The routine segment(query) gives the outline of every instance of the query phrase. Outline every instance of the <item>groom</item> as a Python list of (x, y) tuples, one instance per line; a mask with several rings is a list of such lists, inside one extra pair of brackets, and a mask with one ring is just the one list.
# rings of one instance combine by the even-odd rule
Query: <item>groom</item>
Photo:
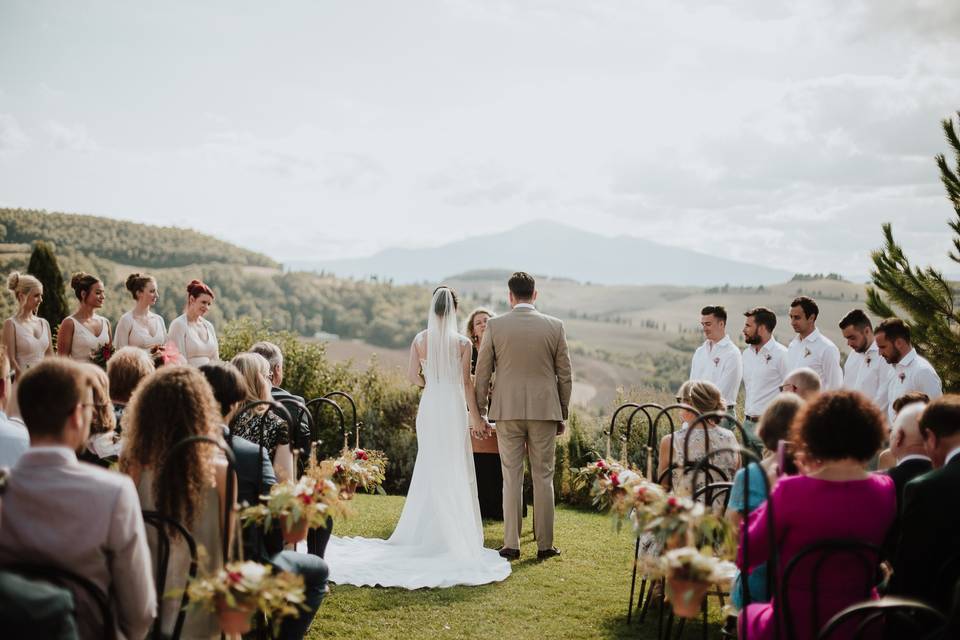
[(520, 557), (519, 537), (522, 513), (523, 458), (525, 444), (529, 458), (534, 494), (534, 526), (538, 547), (538, 559), (545, 559), (561, 554), (553, 544), (554, 510), (554, 490), (553, 485), (556, 437), (564, 432), (572, 386), (572, 371), (563, 324), (558, 319), (539, 313), (534, 306), (537, 295), (534, 277), (518, 271), (508, 281), (511, 312), (489, 320), (480, 346), (476, 369), (476, 393), (480, 414), (486, 414), (492, 373), (497, 372), (488, 418), (495, 421), (503, 475), (504, 544), (500, 551), (501, 556), (512, 560)]

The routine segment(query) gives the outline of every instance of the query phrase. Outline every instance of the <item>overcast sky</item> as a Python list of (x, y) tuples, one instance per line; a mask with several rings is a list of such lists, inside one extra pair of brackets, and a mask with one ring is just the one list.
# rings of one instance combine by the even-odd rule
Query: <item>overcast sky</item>
[(430, 246), (544, 217), (610, 235), (634, 235), (792, 270), (867, 273), (870, 249), (880, 246), (880, 222), (889, 220), (915, 260), (946, 267), (951, 214), (932, 157), (947, 150), (938, 122), (960, 108), (960, 3), (953, 0), (764, 0), (690, 1), (514, 0), (199, 2), (158, 3), (3, 0), (0, 4), (0, 204), (189, 226), (284, 259), (359, 256), (392, 246)]

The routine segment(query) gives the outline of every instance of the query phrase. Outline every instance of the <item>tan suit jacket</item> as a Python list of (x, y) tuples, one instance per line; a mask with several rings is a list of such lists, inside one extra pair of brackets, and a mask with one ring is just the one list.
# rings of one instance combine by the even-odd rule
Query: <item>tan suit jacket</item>
[(502, 316), (490, 319), (487, 324), (479, 352), (476, 370), (476, 395), (481, 414), (487, 413), (487, 403), (492, 373), (496, 369), (496, 379), (488, 414), (489, 420), (533, 420), (556, 421), (566, 420), (572, 388), (572, 369), (563, 324), (560, 320), (540, 313), (530, 307), (519, 307)]
[(127, 476), (77, 461), (75, 454), (66, 447), (35, 447), (25, 452), (11, 472), (6, 489), (0, 498), (0, 564), (25, 563), (58, 566), (88, 578), (112, 598), (116, 621), (122, 638), (141, 640), (148, 633), (156, 612), (156, 596), (149, 550), (137, 492), (131, 479)]

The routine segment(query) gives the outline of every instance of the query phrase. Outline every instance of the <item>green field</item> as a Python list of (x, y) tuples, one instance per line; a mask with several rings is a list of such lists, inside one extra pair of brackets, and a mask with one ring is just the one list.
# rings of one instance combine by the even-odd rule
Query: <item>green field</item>
[[(634, 538), (628, 531), (614, 532), (611, 520), (604, 515), (560, 506), (556, 518), (556, 544), (563, 552), (560, 557), (537, 563), (530, 517), (525, 521), (520, 560), (513, 563), (513, 574), (502, 583), (473, 587), (415, 590), (334, 586), (317, 614), (309, 636), (310, 640), (371, 638), (414, 640), (418, 639), (503, 638), (517, 639), (654, 638), (656, 634), (656, 611), (652, 612), (644, 625), (626, 625), (626, 613)], [(388, 537), (402, 510), (403, 497), (358, 495), (355, 501), (357, 516), (337, 523), (335, 534)], [(502, 524), (489, 522), (485, 528), (486, 547), (500, 546)], [(699, 638), (692, 623), (685, 635)]]

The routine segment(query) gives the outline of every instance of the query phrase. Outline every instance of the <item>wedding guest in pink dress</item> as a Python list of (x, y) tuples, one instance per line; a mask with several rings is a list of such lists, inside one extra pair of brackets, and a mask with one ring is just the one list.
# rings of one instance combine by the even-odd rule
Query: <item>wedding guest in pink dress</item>
[(126, 278), (125, 286), (136, 302), (134, 308), (121, 316), (116, 327), (114, 343), (117, 348), (128, 346), (136, 347), (149, 351), (166, 343), (166, 326), (162, 317), (150, 310), (157, 303), (159, 296), (156, 280), (151, 275), (134, 273)]
[(14, 316), (3, 321), (2, 341), (8, 355), (14, 378), (7, 414), (12, 417), (19, 416), (16, 395), (17, 382), (27, 370), (39, 363), (46, 356), (53, 355), (50, 326), (47, 320), (37, 315), (39, 307), (43, 299), (43, 285), (35, 276), (13, 272), (8, 279), (8, 287), (16, 298), (17, 310)]
[(168, 335), (169, 340), (178, 350), (180, 363), (198, 367), (220, 360), (218, 342), (213, 324), (203, 317), (207, 313), (215, 298), (211, 288), (199, 280), (193, 280), (187, 287), (187, 303), (184, 313), (171, 322)]
[(91, 362), (93, 354), (106, 344), (111, 344), (110, 322), (95, 312), (104, 305), (105, 289), (102, 282), (94, 276), (83, 272), (78, 272), (71, 277), (71, 287), (80, 303), (76, 311), (62, 321), (57, 337), (57, 353), (81, 362)]
[[(890, 476), (868, 473), (867, 464), (879, 449), (885, 436), (884, 418), (869, 399), (858, 392), (844, 390), (822, 394), (808, 404), (794, 422), (792, 439), (799, 448), (798, 459), (804, 474), (781, 478), (772, 490), (769, 500), (752, 513), (746, 530), (750, 569), (768, 561), (771, 553), (767, 520), (768, 505), (772, 505), (774, 517), (774, 537), (779, 556), (778, 581), (782, 581), (782, 569), (802, 548), (819, 541), (842, 538), (880, 546), (896, 515), (896, 492)], [(819, 619), (815, 628), (811, 626), (811, 568), (815, 558), (797, 568), (785, 593), (779, 595), (789, 603), (796, 638), (813, 638), (827, 621), (840, 610), (862, 599), (863, 570), (859, 561), (847, 555), (838, 555), (823, 566), (817, 586)], [(782, 620), (783, 603), (772, 601), (767, 604), (749, 604), (739, 618), (740, 635), (756, 640), (775, 637), (775, 615)], [(741, 545), (740, 568), (744, 570)], [(841, 632), (836, 637), (849, 637)]]

